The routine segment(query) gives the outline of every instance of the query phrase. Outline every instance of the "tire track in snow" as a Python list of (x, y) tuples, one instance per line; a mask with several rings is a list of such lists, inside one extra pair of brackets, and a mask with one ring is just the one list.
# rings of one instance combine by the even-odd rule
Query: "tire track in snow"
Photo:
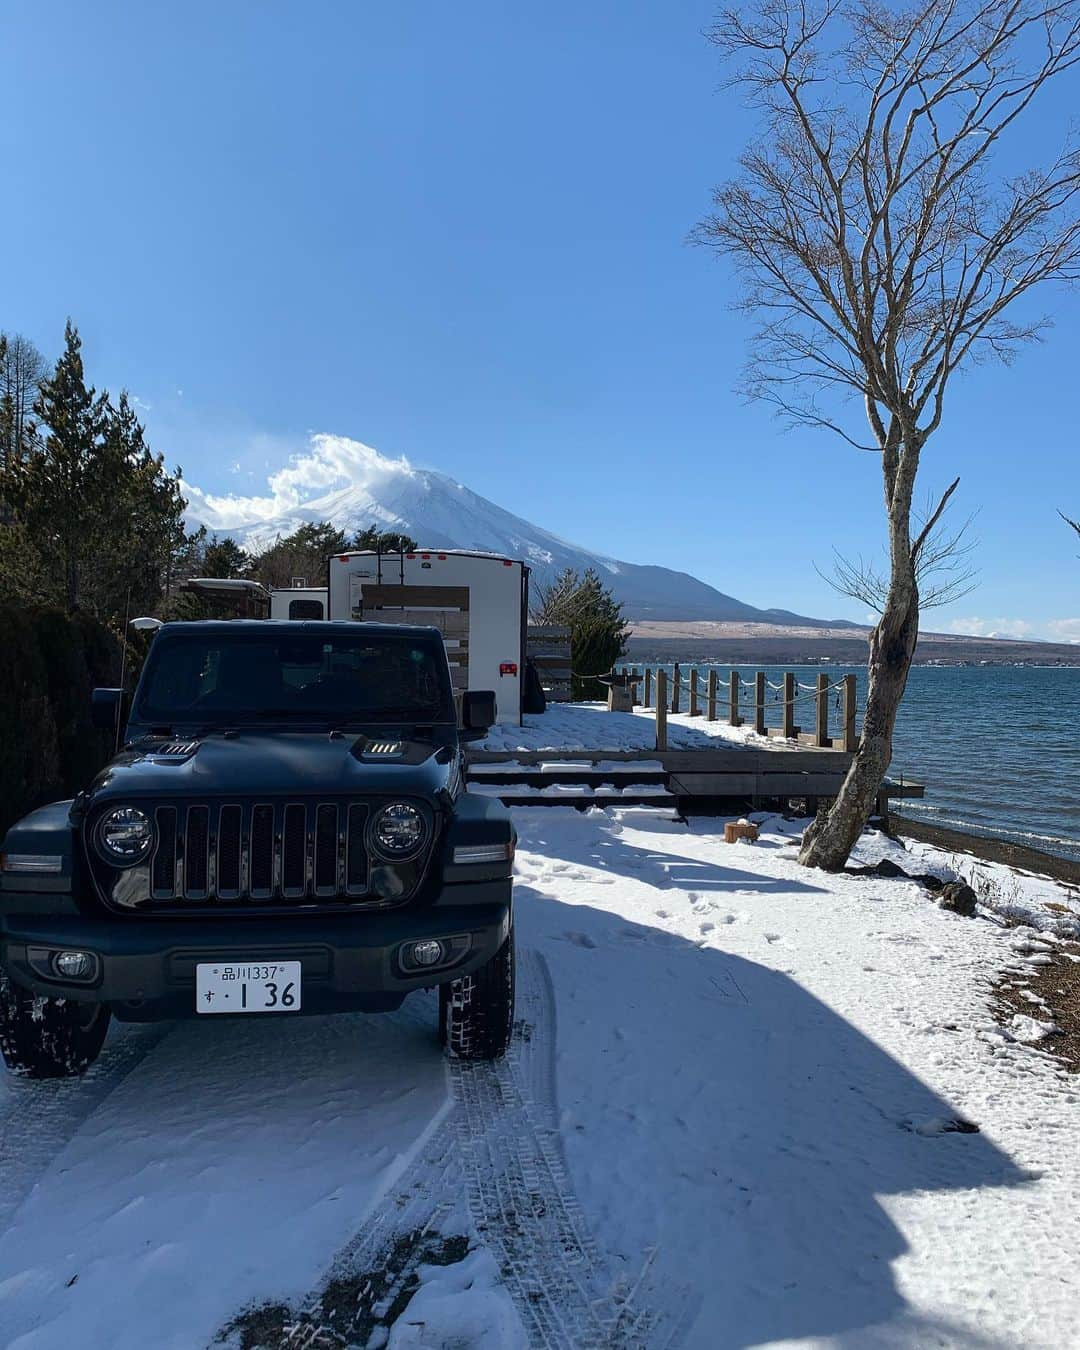
[(78, 1078), (35, 1080), (14, 1075), (0, 1066), (0, 1075), (7, 1075), (0, 1088), (0, 1231), (5, 1227), (36, 1183), (92, 1114), (120, 1084), (174, 1028), (172, 1023), (125, 1026), (119, 1034), (111, 1032), (99, 1060)]
[[(566, 1168), (558, 1126), (555, 1069), (556, 1024), (554, 992), (545, 960), (536, 952), (519, 950), (517, 1018), (512, 1049), (498, 1064), (448, 1061), (453, 1103), (358, 1237), (337, 1254), (325, 1283), (377, 1268), (397, 1235), (410, 1232), (460, 1233), (463, 1213), (499, 1262), (505, 1286), (514, 1301), (532, 1346), (540, 1350), (670, 1350), (683, 1336), (692, 1299), (669, 1287), (653, 1308), (652, 1253), (644, 1253), (640, 1272), (633, 1282), (617, 1281), (592, 1235)], [(320, 1291), (309, 1300), (294, 1328), (301, 1339), (320, 1324)]]

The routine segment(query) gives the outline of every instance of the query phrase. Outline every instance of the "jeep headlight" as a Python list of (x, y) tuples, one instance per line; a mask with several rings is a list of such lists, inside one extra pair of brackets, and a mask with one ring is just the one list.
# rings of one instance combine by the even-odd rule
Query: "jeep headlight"
[(154, 838), (154, 830), (150, 819), (142, 810), (131, 806), (123, 806), (110, 809), (99, 820), (96, 831), (98, 851), (113, 866), (130, 866), (142, 861), (149, 854)]
[(410, 859), (420, 852), (426, 842), (427, 824), (424, 815), (414, 806), (408, 803), (400, 802), (387, 805), (376, 813), (371, 824), (370, 837), (373, 850), (388, 860), (401, 861)]

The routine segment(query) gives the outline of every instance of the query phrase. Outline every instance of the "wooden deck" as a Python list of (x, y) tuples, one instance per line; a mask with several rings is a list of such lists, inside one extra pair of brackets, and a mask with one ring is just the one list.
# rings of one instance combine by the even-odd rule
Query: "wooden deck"
[[(640, 788), (641, 804), (657, 805), (661, 791), (684, 812), (729, 800), (760, 806), (787, 805), (793, 798), (805, 801), (807, 810), (815, 810), (820, 800), (837, 796), (853, 755), (840, 750), (812, 748), (799, 745), (680, 750), (553, 750), (492, 752), (477, 748), (468, 750), (469, 780), (512, 804), (563, 805), (639, 804), (622, 784), (631, 783)], [(886, 781), (878, 810), (885, 813), (890, 798), (924, 796), (925, 786), (915, 783)]]

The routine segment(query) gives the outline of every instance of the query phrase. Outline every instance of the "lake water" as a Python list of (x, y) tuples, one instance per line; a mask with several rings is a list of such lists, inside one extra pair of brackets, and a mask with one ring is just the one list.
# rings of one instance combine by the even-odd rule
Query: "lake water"
[[(906, 801), (900, 809), (910, 816), (940, 825), (1008, 840), (1080, 861), (1080, 668), (916, 666), (912, 668), (896, 728), (891, 776), (926, 783), (926, 799)], [(830, 663), (824, 666), (785, 667), (796, 673), (802, 685), (811, 685), (820, 671), (828, 672), (831, 682), (846, 673), (856, 673), (860, 714), (865, 700), (866, 671)], [(813, 727), (813, 702), (798, 703), (796, 719), (806, 731)], [(779, 725), (780, 707), (772, 690), (768, 724)], [(832, 734), (838, 734), (840, 715), (835, 706), (830, 711)], [(780, 684), (782, 669), (766, 667), (770, 681)], [(717, 667), (725, 695), (730, 667)], [(745, 679), (763, 667), (740, 667)], [(698, 665), (702, 678), (710, 667)]]

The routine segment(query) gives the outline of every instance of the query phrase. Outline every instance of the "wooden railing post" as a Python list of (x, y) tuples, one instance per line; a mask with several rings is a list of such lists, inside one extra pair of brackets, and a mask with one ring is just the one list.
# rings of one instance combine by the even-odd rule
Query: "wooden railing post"
[(667, 675), (665, 670), (661, 668), (657, 671), (656, 680), (656, 751), (667, 750)]
[(755, 703), (754, 720), (755, 730), (758, 735), (767, 735), (766, 720), (766, 695), (767, 679), (764, 671), (755, 672)]
[(844, 751), (851, 753), (856, 751), (858, 743), (856, 733), (856, 675), (848, 674), (843, 677), (842, 746)]
[(731, 670), (729, 677), (729, 724), (735, 728), (742, 724), (742, 719), (739, 712), (740, 676), (738, 670)]
[(820, 671), (817, 676), (815, 744), (820, 747), (829, 747), (831, 743), (829, 735), (828, 689), (829, 683), (829, 675)]
[(717, 721), (717, 672), (712, 668), (707, 675), (707, 721)]
[(639, 706), (641, 701), (638, 692), (638, 671), (636, 666), (629, 668), (630, 689), (631, 699), (631, 707)]
[(672, 687), (671, 702), (671, 713), (678, 714), (680, 710), (680, 699), (681, 681), (680, 666), (678, 662), (673, 663)]
[(646, 666), (644, 672), (644, 684), (643, 705), (646, 709), (651, 706), (652, 682), (652, 669)]
[(796, 678), (793, 672), (786, 672), (783, 676), (783, 704), (781, 729), (783, 738), (791, 738), (795, 737), (794, 707)]
[(698, 671), (695, 666), (690, 672), (689, 689), (689, 704), (688, 713), (690, 717), (695, 717), (699, 715), (699, 708), (698, 697), (699, 693), (698, 684)]

